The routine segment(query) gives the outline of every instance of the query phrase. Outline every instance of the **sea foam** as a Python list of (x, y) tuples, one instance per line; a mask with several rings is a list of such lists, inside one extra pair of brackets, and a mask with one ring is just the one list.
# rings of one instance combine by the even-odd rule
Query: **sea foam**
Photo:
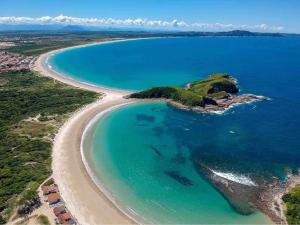
[(225, 179), (238, 183), (243, 184), (249, 186), (257, 186), (255, 182), (253, 181), (248, 177), (244, 175), (240, 175), (232, 173), (227, 173), (223, 172), (215, 171), (211, 169), (210, 169), (214, 174)]

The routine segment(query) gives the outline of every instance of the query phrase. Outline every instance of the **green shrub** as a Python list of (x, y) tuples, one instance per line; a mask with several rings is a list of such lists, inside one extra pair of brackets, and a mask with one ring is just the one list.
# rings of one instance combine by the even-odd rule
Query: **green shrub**
[(46, 181), (43, 185), (43, 186), (47, 186), (52, 185), (55, 183), (53, 178), (50, 178), (50, 179)]
[(226, 74), (216, 74), (210, 76), (205, 80), (196, 81), (191, 83), (188, 89), (185, 89), (180, 87), (170, 86), (160, 87), (156, 87), (130, 95), (130, 97), (135, 98), (162, 98), (171, 99), (175, 101), (187, 106), (204, 106), (207, 104), (215, 104), (215, 101), (211, 98), (221, 97), (225, 97), (232, 93), (237, 93), (238, 90), (233, 79)]
[(289, 224), (300, 224), (300, 186), (297, 186), (291, 191), (287, 194), (282, 197), (284, 198), (282, 198), (286, 205), (287, 209), (286, 214), (287, 220)]
[(37, 223), (40, 225), (50, 225), (50, 223), (47, 216), (43, 215), (39, 215), (37, 218)]

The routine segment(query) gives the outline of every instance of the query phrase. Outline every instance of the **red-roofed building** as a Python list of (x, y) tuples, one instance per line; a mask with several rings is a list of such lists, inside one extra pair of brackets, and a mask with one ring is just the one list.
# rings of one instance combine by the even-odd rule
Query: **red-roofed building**
[(74, 222), (74, 221), (70, 213), (66, 212), (67, 213), (60, 214), (58, 217), (58, 219), (60, 223), (73, 224)]
[(60, 215), (61, 214), (66, 212), (66, 208), (63, 206), (57, 206), (59, 207), (54, 207), (53, 211), (56, 216)]
[(49, 204), (50, 205), (55, 204), (59, 202), (60, 202), (61, 198), (59, 194), (60, 193), (52, 193), (47, 196), (47, 200)]
[(42, 189), (44, 195), (48, 195), (52, 193), (56, 193), (57, 191), (57, 189), (55, 185), (50, 185), (52, 186), (43, 186)]

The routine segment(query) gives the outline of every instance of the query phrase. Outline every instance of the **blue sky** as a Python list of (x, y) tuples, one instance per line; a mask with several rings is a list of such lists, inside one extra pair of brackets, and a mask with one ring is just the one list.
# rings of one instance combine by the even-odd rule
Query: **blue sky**
[[(171, 21), (175, 19), (179, 21), (183, 21), (188, 24), (196, 23), (207, 24), (214, 24), (219, 23), (223, 24), (244, 25), (250, 26), (266, 24), (267, 26), (266, 30), (273, 27), (283, 27), (281, 31), (286, 32), (295, 32), (300, 33), (300, 0), (80, 0), (0, 0), (0, 17), (9, 17), (13, 16), (20, 17), (29, 17), (33, 18), (47, 16), (55, 17), (62, 14), (66, 16), (84, 18), (110, 18), (123, 20), (128, 18), (133, 19), (142, 18), (140, 19)], [(253, 27), (254, 31), (257, 28)]]

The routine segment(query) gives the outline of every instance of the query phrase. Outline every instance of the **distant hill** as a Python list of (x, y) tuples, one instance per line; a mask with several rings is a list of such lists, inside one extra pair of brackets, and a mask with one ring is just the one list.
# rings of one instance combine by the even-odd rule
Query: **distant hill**
[(83, 31), (87, 30), (86, 28), (82, 26), (72, 25), (67, 25), (69, 26), (65, 26), (60, 29), (60, 31)]
[(214, 36), (218, 37), (225, 36), (235, 36), (239, 37), (246, 36), (244, 37), (255, 36), (267, 36), (276, 37), (280, 37), (284, 36), (283, 34), (279, 33), (269, 33), (253, 32), (242, 30), (234, 30), (232, 31), (211, 32), (198, 32), (194, 31), (188, 32), (177, 32), (175, 33), (179, 36)]
[(281, 34), (277, 33), (267, 33), (253, 32), (242, 30), (232, 30), (234, 31), (223, 32), (219, 32), (215, 33), (215, 36), (282, 36)]
[(168, 31), (156, 29), (135, 28), (129, 27), (118, 27), (120, 28), (112, 27), (99, 27), (91, 26), (69, 25), (12, 25), (0, 24), (0, 32), (11, 31), (55, 31), (62, 32), (60, 31), (67, 32), (84, 32), (88, 31), (99, 32), (104, 32), (106, 31), (111, 32), (115, 31), (118, 32), (122, 31), (123, 32), (144, 32), (150, 34), (155, 34), (155, 36), (161, 35), (164, 36), (168, 35), (173, 36), (267, 36), (278, 37), (287, 36), (292, 34), (270, 33), (252, 32), (244, 30), (223, 31), (217, 32), (192, 31), (172, 31), (168, 30)]

